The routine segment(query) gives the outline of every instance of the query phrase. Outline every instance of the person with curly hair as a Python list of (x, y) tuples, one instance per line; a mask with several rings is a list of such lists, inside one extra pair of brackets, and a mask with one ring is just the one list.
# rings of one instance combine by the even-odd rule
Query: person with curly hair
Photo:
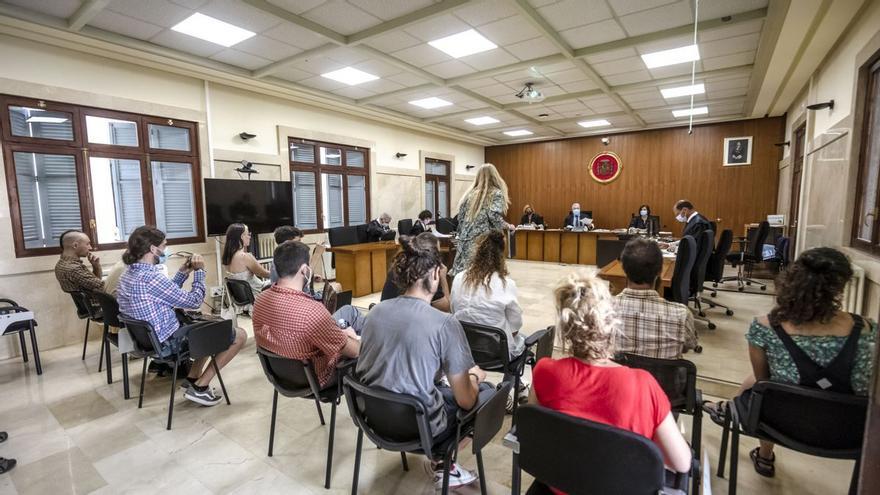
[(582, 269), (567, 276), (555, 288), (554, 295), (557, 317), (556, 328), (571, 356), (559, 359), (545, 358), (540, 360), (534, 369), (530, 402), (574, 416), (628, 430), (652, 440), (659, 447), (668, 468), (680, 473), (690, 472), (692, 456), (690, 448), (677, 427), (667, 396), (656, 380), (648, 371), (623, 366), (612, 361), (614, 353), (613, 342), (620, 329), (621, 323), (615, 311), (614, 302), (606, 282), (599, 278), (596, 269)]
[[(770, 381), (795, 384), (848, 394), (867, 395), (872, 373), (871, 361), (877, 336), (876, 324), (841, 309), (843, 291), (853, 272), (847, 257), (833, 248), (821, 247), (804, 251), (792, 265), (780, 275), (776, 282), (776, 305), (768, 315), (755, 318), (746, 334), (753, 374), (745, 380), (733, 402), (741, 417), (747, 418), (752, 386), (758, 381)], [(758, 474), (767, 477), (775, 476), (773, 443), (761, 440), (760, 446), (749, 453)], [(723, 424), (729, 401), (713, 404), (705, 404), (704, 408), (716, 423)]]

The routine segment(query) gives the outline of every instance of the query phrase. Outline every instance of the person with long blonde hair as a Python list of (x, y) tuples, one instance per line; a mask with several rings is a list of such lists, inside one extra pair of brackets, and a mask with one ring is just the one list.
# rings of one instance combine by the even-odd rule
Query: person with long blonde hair
[(596, 269), (583, 269), (572, 273), (559, 282), (554, 292), (557, 316), (556, 329), (571, 356), (559, 359), (545, 358), (538, 362), (533, 372), (530, 402), (571, 415), (634, 432), (652, 440), (659, 448), (669, 469), (679, 472), (689, 472), (691, 465), (691, 451), (678, 429), (666, 394), (651, 374), (644, 370), (626, 367), (613, 362), (615, 337), (620, 331), (621, 324), (606, 282), (600, 279)]
[(478, 237), (492, 230), (509, 229), (514, 230), (514, 226), (506, 222), (505, 217), (510, 203), (508, 189), (506, 184), (493, 164), (485, 163), (478, 169), (473, 185), (462, 198), (459, 205), (456, 254), (451, 273), (452, 277), (466, 269), (473, 254), (474, 247)]

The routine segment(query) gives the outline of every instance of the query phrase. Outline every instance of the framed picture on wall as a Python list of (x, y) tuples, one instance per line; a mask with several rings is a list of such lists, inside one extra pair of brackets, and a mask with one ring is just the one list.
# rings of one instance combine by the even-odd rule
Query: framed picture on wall
[(752, 154), (752, 136), (746, 137), (736, 137), (724, 138), (724, 149), (723, 166), (738, 166), (751, 164)]

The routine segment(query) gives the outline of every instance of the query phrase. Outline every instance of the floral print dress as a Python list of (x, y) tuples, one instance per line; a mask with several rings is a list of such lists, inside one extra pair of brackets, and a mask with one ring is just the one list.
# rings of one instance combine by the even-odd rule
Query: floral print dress
[(474, 219), (468, 218), (467, 213), (472, 196), (467, 197), (461, 204), (458, 212), (459, 224), (457, 233), (456, 254), (450, 275), (454, 276), (466, 269), (471, 259), (477, 238), (489, 231), (503, 229), (506, 224), (504, 217), (505, 204), (503, 194), (499, 189), (491, 193), (488, 207), (478, 211)]

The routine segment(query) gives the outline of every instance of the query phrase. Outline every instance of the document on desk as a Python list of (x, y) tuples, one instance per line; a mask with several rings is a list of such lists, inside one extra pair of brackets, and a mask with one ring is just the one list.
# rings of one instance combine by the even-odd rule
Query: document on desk
[(452, 236), (448, 234), (444, 234), (436, 231), (437, 230), (430, 230), (430, 231), (435, 237), (440, 238), (448, 238), (452, 237)]

